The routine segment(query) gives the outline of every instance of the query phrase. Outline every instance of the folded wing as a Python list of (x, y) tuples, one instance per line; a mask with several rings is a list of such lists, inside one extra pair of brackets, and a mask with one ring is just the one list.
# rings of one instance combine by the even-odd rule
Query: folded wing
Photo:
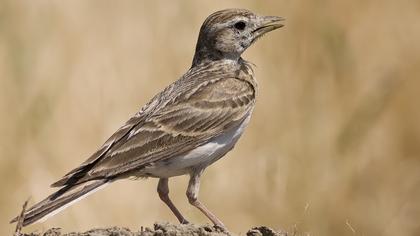
[[(71, 184), (77, 184), (96, 179), (113, 178), (138, 170), (150, 164), (186, 153), (203, 144), (227, 130), (240, 124), (253, 107), (255, 100), (255, 89), (253, 84), (234, 75), (230, 76), (223, 74), (212, 74), (204, 76), (200, 74), (192, 74), (197, 78), (185, 77), (171, 85), (149, 102), (136, 116), (132, 118), (109, 139), (92, 157), (70, 172), (60, 180), (53, 184), (53, 186), (65, 186)], [(178, 83), (184, 84), (181, 87)]]

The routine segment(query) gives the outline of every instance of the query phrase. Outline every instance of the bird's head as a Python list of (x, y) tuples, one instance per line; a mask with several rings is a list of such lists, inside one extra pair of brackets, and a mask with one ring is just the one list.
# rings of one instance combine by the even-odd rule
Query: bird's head
[(246, 49), (262, 36), (268, 32), (284, 26), (281, 22), (283, 18), (275, 16), (260, 16), (244, 9), (228, 9), (224, 10), (218, 11), (208, 16), (201, 27), (194, 57), (193, 65), (196, 65), (204, 61), (212, 60), (229, 59), (237, 60)]

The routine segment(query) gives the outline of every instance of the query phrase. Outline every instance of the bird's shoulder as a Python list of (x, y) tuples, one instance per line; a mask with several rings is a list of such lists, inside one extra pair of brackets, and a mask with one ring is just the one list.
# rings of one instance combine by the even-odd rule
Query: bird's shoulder
[(257, 88), (257, 84), (254, 78), (254, 74), (251, 63), (241, 60), (239, 62), (228, 60), (219, 60), (195, 66), (191, 68), (181, 78), (165, 88), (162, 92), (158, 94), (147, 104), (141, 109), (140, 113), (145, 113), (146, 116), (151, 115), (166, 107), (187, 101), (193, 98), (199, 99), (212, 98), (216, 96), (226, 97), (225, 98), (246, 92), (245, 90), (256, 92)]

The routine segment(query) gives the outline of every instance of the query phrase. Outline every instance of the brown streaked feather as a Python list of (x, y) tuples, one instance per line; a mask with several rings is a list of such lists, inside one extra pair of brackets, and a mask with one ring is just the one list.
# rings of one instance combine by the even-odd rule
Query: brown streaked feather
[(99, 155), (94, 155), (57, 183), (63, 184), (68, 183), (76, 184), (95, 179), (107, 178), (125, 174), (132, 171), (140, 169), (151, 163), (177, 156), (190, 151), (222, 133), (226, 130), (239, 124), (253, 107), (255, 101), (256, 85), (252, 78), (252, 71), (249, 65), (244, 62), (245, 66), (226, 62), (217, 62), (210, 66), (206, 64), (191, 70), (179, 80), (169, 86), (161, 93), (155, 96), (136, 116), (132, 118), (103, 145), (102, 149), (107, 148), (103, 153), (98, 151)]
[[(187, 104), (179, 102), (179, 105), (166, 107), (162, 110), (162, 115), (157, 115), (150, 118), (147, 122), (149, 129), (154, 123), (155, 127), (155, 131), (151, 134), (149, 130), (145, 136), (141, 128), (137, 130), (135, 135), (123, 144), (110, 150), (92, 169), (88, 174), (86, 180), (117, 175), (132, 171), (143, 167), (148, 164), (180, 155), (208, 142), (210, 139), (219, 135), (225, 130), (237, 125), (246, 117), (253, 105), (253, 100), (246, 104), (238, 105), (234, 108), (225, 105), (227, 101), (234, 101), (233, 99), (219, 100), (208, 100), (208, 104), (219, 104), (218, 108), (210, 109), (203, 109), (194, 105), (192, 96)], [(211, 117), (212, 122), (204, 126), (193, 125), (205, 123)], [(234, 83), (247, 83), (237, 79)], [(220, 85), (217, 83), (211, 86), (215, 86)], [(166, 110), (172, 111), (166, 114)], [(177, 117), (174, 119), (169, 119), (173, 117)]]
[(203, 24), (203, 26), (213, 25), (216, 23), (229, 21), (227, 20), (235, 18), (237, 17), (240, 16), (248, 17), (253, 15), (253, 13), (247, 10), (243, 9), (224, 9), (226, 10), (221, 10), (213, 13), (207, 18)]

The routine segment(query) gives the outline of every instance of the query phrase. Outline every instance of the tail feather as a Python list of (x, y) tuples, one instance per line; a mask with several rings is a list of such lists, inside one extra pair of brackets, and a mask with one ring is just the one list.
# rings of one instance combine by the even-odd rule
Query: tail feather
[[(45, 220), (63, 210), (77, 201), (100, 189), (100, 187), (105, 187), (110, 180), (96, 180), (87, 182), (79, 185), (71, 186), (66, 186), (62, 188), (56, 192), (52, 194), (42, 201), (36, 204), (23, 213), (23, 227), (33, 223)], [(15, 217), (10, 223), (18, 222), (17, 221), (19, 217)]]

